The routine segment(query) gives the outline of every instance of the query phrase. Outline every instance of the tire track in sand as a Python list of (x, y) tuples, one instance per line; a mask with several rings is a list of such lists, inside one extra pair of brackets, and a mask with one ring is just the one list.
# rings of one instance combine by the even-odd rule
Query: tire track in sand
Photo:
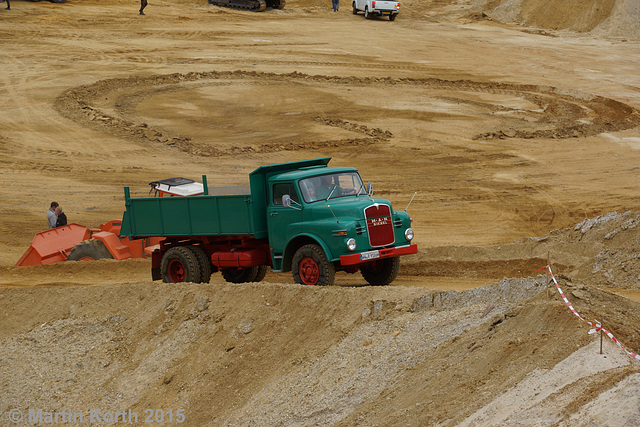
[[(62, 115), (85, 126), (125, 137), (133, 138), (144, 143), (161, 143), (195, 155), (204, 156), (232, 155), (241, 152), (264, 153), (298, 148), (269, 142), (256, 146), (245, 146), (223, 149), (210, 146), (187, 135), (176, 135), (166, 130), (152, 127), (142, 122), (136, 122), (128, 116), (102, 110), (93, 104), (105, 94), (114, 90), (127, 90), (135, 93), (145, 89), (171, 87), (173, 91), (180, 91), (181, 86), (194, 82), (203, 85), (218, 83), (227, 80), (249, 80), (259, 82), (278, 82), (282, 84), (315, 84), (320, 83), (324, 86), (347, 87), (385, 87), (404, 86), (427, 91), (431, 90), (506, 95), (523, 99), (540, 107), (534, 112), (529, 112), (535, 119), (514, 127), (511, 122), (475, 135), (472, 139), (485, 140), (514, 139), (563, 139), (592, 136), (605, 132), (613, 132), (634, 128), (640, 125), (640, 112), (631, 106), (609, 98), (543, 85), (526, 85), (511, 83), (491, 83), (466, 80), (446, 80), (434, 78), (350, 77), (311, 75), (296, 72), (284, 74), (238, 71), (222, 72), (205, 72), (179, 73), (157, 76), (108, 79), (66, 91), (56, 99), (55, 107)], [(331, 146), (368, 145), (387, 141), (394, 135), (387, 129), (372, 129), (362, 124), (347, 122), (338, 117), (325, 117), (318, 115), (314, 120), (325, 125), (339, 127), (361, 135), (357, 138), (305, 142), (304, 146), (311, 149)], [(504, 107), (498, 102), (482, 102), (495, 111), (503, 111)], [(477, 101), (462, 101), (471, 104)]]

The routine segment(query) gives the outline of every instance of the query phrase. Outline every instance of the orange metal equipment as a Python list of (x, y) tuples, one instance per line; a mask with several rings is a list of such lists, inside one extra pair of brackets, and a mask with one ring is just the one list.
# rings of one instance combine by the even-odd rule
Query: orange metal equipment
[(70, 252), (77, 244), (86, 240), (93, 239), (101, 241), (114, 259), (119, 260), (135, 258), (149, 257), (158, 244), (163, 238), (157, 237), (131, 240), (127, 237), (120, 237), (121, 220), (113, 220), (100, 225), (99, 229), (92, 229), (75, 223), (41, 232), (35, 235), (31, 245), (16, 264), (16, 266), (29, 266), (45, 264), (50, 264), (67, 260)]
[[(127, 236), (120, 236), (122, 220), (113, 220), (100, 225), (99, 229), (93, 229), (75, 223), (41, 232), (35, 235), (31, 245), (16, 264), (16, 266), (29, 266), (45, 264), (50, 264), (67, 260), (72, 249), (81, 242), (88, 240), (98, 240), (102, 243), (113, 259), (120, 260), (131, 258), (150, 257), (155, 250), (159, 250), (159, 243), (165, 237), (154, 237), (130, 240)], [(170, 196), (190, 196), (207, 194), (206, 176), (202, 175), (203, 183), (198, 183), (190, 179), (182, 178), (173, 178), (155, 181), (150, 183), (151, 191), (155, 191), (157, 197)], [(93, 258), (83, 257), (78, 260), (88, 260)]]
[(16, 266), (29, 266), (45, 264), (50, 264), (66, 260), (69, 252), (74, 247), (80, 242), (91, 238), (91, 229), (78, 224), (73, 223), (65, 226), (47, 230), (36, 234), (31, 245), (17, 263)]
[(134, 258), (150, 257), (154, 249), (159, 249), (159, 242), (165, 238), (159, 237), (155, 237), (131, 240), (127, 237), (120, 235), (122, 220), (113, 220), (107, 223), (101, 224), (99, 230), (93, 230), (91, 238), (102, 241), (114, 259), (119, 260)]

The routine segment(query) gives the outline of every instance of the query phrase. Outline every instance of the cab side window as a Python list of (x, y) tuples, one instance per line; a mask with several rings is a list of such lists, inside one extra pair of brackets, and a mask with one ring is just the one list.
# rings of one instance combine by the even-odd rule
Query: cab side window
[(298, 196), (296, 192), (295, 187), (292, 183), (277, 183), (273, 185), (272, 192), (273, 195), (272, 202), (275, 205), (282, 205), (282, 195), (288, 194), (294, 202), (299, 202)]

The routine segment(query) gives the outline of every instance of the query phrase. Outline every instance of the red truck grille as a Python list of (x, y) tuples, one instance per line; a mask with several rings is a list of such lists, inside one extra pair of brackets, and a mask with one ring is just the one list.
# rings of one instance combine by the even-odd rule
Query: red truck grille
[(375, 247), (384, 246), (393, 244), (395, 240), (390, 208), (388, 205), (380, 204), (375, 204), (368, 207), (364, 210), (369, 236), (370, 246)]

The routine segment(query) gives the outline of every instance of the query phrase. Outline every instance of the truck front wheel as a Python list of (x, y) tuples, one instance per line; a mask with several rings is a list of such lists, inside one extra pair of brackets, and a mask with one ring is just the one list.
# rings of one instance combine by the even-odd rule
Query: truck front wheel
[(352, 4), (352, 13), (355, 15), (357, 15), (358, 11), (358, 8), (357, 10), (356, 5), (354, 1)]
[(293, 279), (299, 284), (310, 285), (328, 286), (333, 285), (335, 276), (335, 268), (331, 262), (329, 262), (320, 246), (313, 244), (303, 246), (297, 250), (293, 257), (292, 266)]
[(367, 282), (372, 285), (377, 286), (387, 285), (394, 281), (397, 276), (399, 271), (400, 261), (399, 257), (395, 257), (393, 258), (389, 258), (368, 262), (361, 265), (360, 269), (362, 275)]
[(163, 281), (166, 283), (171, 283), (188, 282), (199, 283), (201, 279), (201, 269), (197, 257), (193, 251), (186, 247), (175, 247), (168, 250), (164, 255), (162, 259), (162, 264), (161, 268)]
[(113, 259), (113, 257), (106, 247), (103, 242), (99, 240), (91, 239), (79, 243), (72, 249), (67, 258), (67, 261), (82, 261), (106, 259)]
[[(266, 274), (266, 270), (263, 271), (262, 266), (252, 266), (254, 267), (242, 268), (225, 268), (221, 269), (221, 273), (223, 277), (227, 282), (234, 283), (242, 283), (258, 281), (262, 280)], [(262, 277), (258, 276), (262, 275)]]

